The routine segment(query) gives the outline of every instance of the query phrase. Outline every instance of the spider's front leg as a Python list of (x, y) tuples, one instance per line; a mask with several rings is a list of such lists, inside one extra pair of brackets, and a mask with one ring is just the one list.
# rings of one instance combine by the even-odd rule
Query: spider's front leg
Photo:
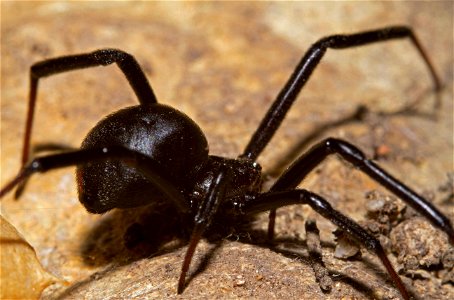
[(144, 176), (162, 193), (167, 196), (182, 213), (187, 213), (189, 208), (185, 205), (186, 201), (179, 190), (166, 175), (162, 172), (162, 168), (151, 158), (141, 153), (126, 148), (121, 146), (109, 146), (89, 149), (85, 149), (62, 153), (48, 155), (36, 158), (22, 168), (17, 175), (0, 190), (0, 199), (9, 192), (16, 186), (27, 180), (35, 173), (43, 173), (55, 169), (86, 164), (96, 162), (111, 160), (116, 160), (121, 161), (126, 164), (135, 169)]
[(206, 198), (199, 203), (196, 214), (194, 218), (194, 228), (191, 235), (188, 247), (186, 251), (178, 283), (177, 292), (180, 295), (184, 290), (187, 271), (188, 271), (197, 245), (206, 229), (209, 227), (214, 216), (218, 210), (219, 206), (225, 195), (227, 183), (230, 179), (230, 174), (227, 167), (225, 165), (221, 165), (214, 180), (213, 181), (210, 186)]

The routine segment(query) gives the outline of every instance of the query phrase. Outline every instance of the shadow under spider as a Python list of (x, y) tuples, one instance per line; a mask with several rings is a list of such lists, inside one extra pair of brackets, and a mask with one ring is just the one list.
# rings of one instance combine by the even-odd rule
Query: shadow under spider
[(185, 245), (189, 239), (191, 226), (177, 214), (172, 206), (162, 201), (145, 206), (132, 209), (116, 209), (106, 214), (98, 223), (94, 228), (87, 232), (80, 247), (81, 255), (85, 264), (91, 266), (100, 266), (112, 263), (123, 265), (144, 258), (159, 255), (170, 252)]
[[(93, 266), (99, 266), (111, 264), (112, 267), (98, 273), (96, 278), (106, 276), (120, 266), (142, 259), (161, 255), (172, 252), (186, 245), (189, 239), (191, 227), (176, 216), (172, 217), (169, 211), (173, 208), (166, 203), (157, 203), (141, 210), (116, 210), (110, 215), (100, 221), (98, 225), (87, 234), (81, 249), (84, 262)], [(205, 271), (225, 240), (230, 240), (252, 245), (278, 253), (293, 260), (298, 259), (302, 264), (311, 265), (311, 259), (308, 255), (306, 241), (296, 237), (278, 237), (271, 243), (267, 243), (267, 232), (263, 230), (253, 229), (255, 218), (247, 219), (240, 227), (231, 225), (232, 230), (225, 231), (226, 223), (221, 219), (215, 220), (212, 228), (204, 235), (210, 245), (207, 250), (197, 252), (199, 257), (189, 271), (186, 281), (186, 286), (190, 285), (194, 278)], [(375, 288), (363, 280), (336, 270), (327, 269), (333, 280), (345, 283), (367, 297), (373, 297)], [(128, 234), (127, 223), (135, 228), (138, 221), (145, 222), (138, 225), (142, 227), (139, 231), (148, 228), (152, 228), (154, 232), (150, 230), (149, 234), (141, 234), (142, 240), (138, 239), (128, 249), (124, 239)], [(363, 257), (361, 261), (366, 269), (386, 282), (389, 281), (388, 274), (382, 270), (380, 265)], [(65, 290), (60, 296), (70, 295), (72, 291), (92, 281), (91, 277)], [(328, 242), (322, 242), (322, 248), (329, 248), (334, 249), (334, 243)], [(229, 235), (226, 232), (235, 232)], [(189, 226), (182, 229), (181, 226)]]

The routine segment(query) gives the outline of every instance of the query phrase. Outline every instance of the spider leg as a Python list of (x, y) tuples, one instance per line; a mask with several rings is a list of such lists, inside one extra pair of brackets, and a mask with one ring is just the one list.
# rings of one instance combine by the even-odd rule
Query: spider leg
[(161, 167), (151, 158), (138, 152), (119, 146), (105, 147), (86, 149), (37, 157), (23, 167), (15, 177), (0, 190), (0, 199), (16, 186), (28, 179), (32, 175), (36, 173), (43, 173), (51, 170), (70, 166), (74, 166), (94, 162), (109, 160), (119, 160), (138, 170), (143, 175), (157, 188), (172, 201), (181, 213), (187, 213), (189, 209), (185, 204), (187, 202), (179, 190), (172, 183), (163, 172)]
[(353, 238), (362, 244), (368, 249), (374, 252), (379, 258), (385, 267), (404, 299), (409, 299), (408, 293), (403, 283), (393, 267), (379, 241), (360, 226), (354, 221), (333, 208), (327, 201), (317, 194), (301, 189), (296, 190), (269, 192), (261, 194), (256, 197), (252, 197), (246, 200), (240, 207), (241, 212), (245, 214), (253, 214), (269, 210), (274, 210), (279, 207), (296, 204), (305, 204), (309, 205), (318, 213), (349, 234)]
[(374, 30), (344, 35), (334, 35), (323, 38), (317, 41), (304, 55), (285, 85), (279, 93), (258, 127), (252, 136), (241, 157), (246, 157), (250, 159), (255, 160), (269, 142), (277, 130), (301, 90), (322, 58), (328, 48), (337, 49), (341, 49), (355, 47), (373, 43), (386, 41), (394, 39), (409, 38), (412, 43), (418, 51), (430, 72), (434, 85), (434, 90), (438, 92), (441, 88), (441, 82), (437, 75), (433, 66), (423, 48), (411, 29), (405, 26), (392, 26)]
[(206, 229), (210, 224), (214, 216), (218, 209), (219, 205), (225, 194), (228, 175), (226, 167), (221, 165), (218, 175), (213, 181), (208, 191), (207, 197), (199, 204), (197, 213), (194, 219), (195, 224), (184, 259), (178, 283), (177, 293), (180, 294), (183, 292), (185, 285), (185, 279), (196, 247)]
[[(142, 105), (149, 105), (157, 102), (156, 97), (144, 73), (133, 56), (120, 50), (114, 49), (102, 49), (89, 53), (65, 56), (49, 59), (36, 63), (30, 68), (30, 85), (28, 109), (22, 153), (22, 167), (28, 162), (30, 151), (30, 144), (38, 86), (39, 79), (45, 77), (64, 72), (80, 69), (98, 66), (106, 66), (113, 63), (117, 64), (126, 77)], [(16, 197), (20, 195), (21, 187), (16, 191)]]
[[(328, 155), (337, 154), (349, 162), (400, 198), (422, 215), (429, 219), (434, 226), (438, 227), (446, 232), (451, 243), (454, 244), (454, 230), (450, 220), (439, 211), (435, 206), (388, 173), (366, 157), (360, 150), (348, 142), (333, 138), (329, 138), (317, 144), (293, 163), (275, 183), (269, 191), (281, 191), (295, 188), (307, 175), (311, 171), (325, 159)], [(272, 237), (273, 228), (269, 226), (269, 235)]]

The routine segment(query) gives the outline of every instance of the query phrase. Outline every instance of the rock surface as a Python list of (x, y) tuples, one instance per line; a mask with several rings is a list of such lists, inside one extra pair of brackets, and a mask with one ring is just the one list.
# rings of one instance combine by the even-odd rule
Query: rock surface
[[(386, 169), (419, 192), (429, 195), (435, 204), (453, 218), (453, 197), (438, 189), (453, 169), (453, 67), (452, 2), (303, 2), (299, 3), (123, 2), (2, 2), (1, 185), (18, 172), (27, 102), (29, 67), (37, 61), (56, 56), (90, 51), (105, 47), (115, 47), (133, 54), (144, 69), (160, 101), (178, 108), (193, 118), (206, 133), (212, 154), (234, 157), (241, 152), (267, 109), (306, 49), (318, 39), (330, 34), (357, 31), (395, 24), (406, 24), (412, 27), (426, 49), (445, 85), (438, 121), (420, 116), (383, 117), (372, 113), (363, 122), (343, 121), (361, 105), (367, 105), (370, 111), (393, 111), (421, 97), (420, 110), (430, 112), (435, 98), (430, 92), (432, 82), (418, 54), (408, 41), (397, 41), (342, 51), (330, 50), (314, 73), (280, 129), (258, 160), (266, 171), (265, 187), (270, 185), (288, 164), (311, 144), (327, 136), (344, 138), (357, 145)], [(356, 299), (371, 298), (394, 299), (400, 296), (374, 255), (364, 251), (361, 260), (347, 261), (334, 258), (333, 225), (305, 207), (297, 206), (279, 209), (276, 226), (277, 245), (274, 250), (261, 243), (242, 243), (243, 237), (218, 243), (203, 242), (198, 246), (183, 295), (176, 295), (176, 286), (185, 249), (179, 230), (170, 226), (154, 243), (129, 249), (123, 243), (127, 228), (150, 214), (163, 222), (159, 208), (112, 212), (101, 216), (88, 214), (78, 201), (72, 168), (33, 177), (18, 203), (9, 195), (2, 200), (2, 215), (14, 224), (36, 250), (41, 261), (48, 271), (69, 282), (71, 286), (53, 285), (44, 292), (42, 299), (71, 298), (102, 299), (134, 298), (217, 299), (251, 298), (256, 299)], [(33, 137), (34, 145), (52, 142), (77, 147), (90, 128), (103, 116), (137, 101), (118, 68), (112, 66), (69, 73), (41, 80)], [(356, 220), (366, 218), (366, 194), (375, 189), (383, 189), (370, 179), (333, 157), (320, 166), (301, 186), (322, 194), (338, 209)], [(308, 217), (315, 218), (320, 230), (323, 259), (334, 280), (331, 292), (323, 293), (316, 281), (305, 246), (304, 222)], [(402, 278), (411, 293), (421, 299), (454, 299), (452, 282), (443, 283), (435, 272), (429, 272), (429, 278)], [(267, 218), (264, 214), (254, 225), (253, 239), (263, 238)], [(399, 269), (397, 257), (392, 253), (390, 260)]]

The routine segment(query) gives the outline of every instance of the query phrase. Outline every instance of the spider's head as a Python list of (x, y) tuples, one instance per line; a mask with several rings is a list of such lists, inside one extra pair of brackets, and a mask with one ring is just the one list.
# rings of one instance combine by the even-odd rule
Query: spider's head
[(215, 156), (209, 156), (208, 162), (205, 165), (198, 173), (194, 186), (189, 196), (191, 208), (196, 208), (202, 199), (207, 196), (209, 188), (213, 183), (213, 181), (217, 176), (216, 172), (221, 164), (225, 165), (229, 170), (228, 182), (226, 188), (225, 200), (222, 202), (229, 202), (236, 198), (243, 198), (249, 194), (254, 194), (260, 191), (262, 181), (261, 178), (261, 166), (257, 163), (248, 159), (231, 159)]

